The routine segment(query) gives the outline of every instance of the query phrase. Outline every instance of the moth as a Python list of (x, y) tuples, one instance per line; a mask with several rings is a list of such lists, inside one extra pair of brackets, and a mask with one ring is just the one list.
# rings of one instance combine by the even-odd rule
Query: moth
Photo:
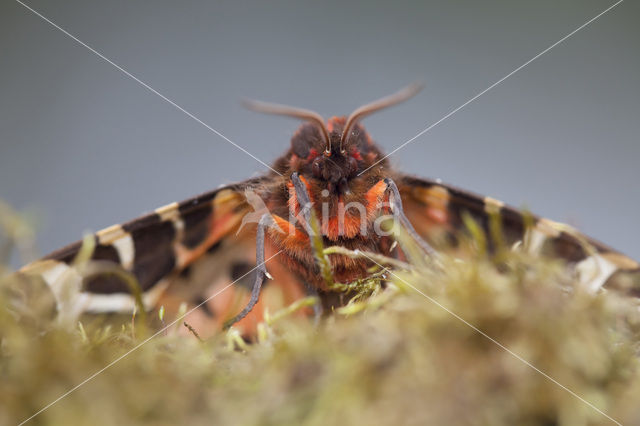
[[(329, 288), (321, 273), (312, 245), (316, 237), (326, 246), (337, 245), (353, 250), (402, 256), (403, 247), (395, 247), (393, 238), (381, 232), (379, 219), (387, 214), (402, 225), (427, 256), (436, 256), (440, 250), (455, 250), (465, 229), (465, 217), (470, 217), (489, 235), (492, 215), (499, 215), (505, 245), (517, 247), (525, 240), (529, 251), (563, 259), (590, 289), (618, 288), (639, 297), (640, 265), (632, 259), (564, 225), (524, 213), (492, 198), (479, 196), (435, 180), (410, 176), (392, 168), (381, 150), (362, 126), (361, 121), (372, 113), (397, 104), (416, 94), (420, 86), (412, 85), (396, 93), (360, 107), (348, 116), (333, 117), (326, 121), (317, 112), (275, 104), (251, 102), (250, 107), (261, 112), (296, 118), (303, 122), (293, 135), (288, 150), (273, 163), (272, 171), (262, 176), (220, 188), (181, 202), (171, 203), (137, 219), (99, 231), (93, 237), (95, 245), (89, 257), (94, 261), (106, 262), (134, 276), (138, 283), (145, 308), (151, 310), (161, 307), (176, 316), (182, 304), (196, 308), (186, 320), (202, 334), (210, 334), (233, 322), (247, 333), (254, 329), (268, 307), (287, 305), (309, 294), (317, 294), (326, 310), (345, 302), (344, 295)], [(129, 285), (121, 274), (108, 273), (86, 276), (74, 264), (83, 243), (76, 242), (22, 268), (19, 272), (44, 281), (52, 291), (60, 310), (64, 308), (65, 286), (74, 285), (78, 290), (73, 302), (74, 311), (92, 313), (133, 311), (135, 304)], [(333, 278), (339, 282), (349, 282), (365, 276), (372, 262), (332, 253), (329, 257)], [(313, 220), (318, 224), (314, 235)]]

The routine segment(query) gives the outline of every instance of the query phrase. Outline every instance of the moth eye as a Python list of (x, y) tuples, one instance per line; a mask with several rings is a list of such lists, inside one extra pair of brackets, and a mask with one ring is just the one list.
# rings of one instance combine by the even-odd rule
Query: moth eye
[(321, 160), (322, 159), (318, 158), (312, 162), (312, 171), (313, 175), (317, 178), (321, 178), (322, 174), (321, 166), (320, 162)]

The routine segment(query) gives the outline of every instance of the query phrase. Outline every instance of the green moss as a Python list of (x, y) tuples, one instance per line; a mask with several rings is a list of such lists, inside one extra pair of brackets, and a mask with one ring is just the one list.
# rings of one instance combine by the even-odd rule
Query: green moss
[[(613, 424), (608, 418), (515, 356), (519, 357), (622, 424), (640, 424), (640, 377), (637, 359), (640, 323), (637, 303), (613, 293), (590, 295), (582, 291), (560, 262), (534, 258), (522, 253), (502, 253), (499, 264), (489, 257), (464, 262), (442, 255), (435, 266), (386, 262), (396, 269), (372, 271), (372, 279), (347, 288), (358, 298), (317, 325), (284, 312), (274, 313), (260, 329), (259, 342), (248, 346), (233, 332), (202, 342), (193, 335), (177, 335), (175, 326), (146, 342), (151, 333), (138, 318), (120, 323), (101, 317), (68, 330), (55, 321), (47, 291), (5, 276), (0, 304), (0, 424), (18, 424), (86, 380), (91, 379), (31, 420), (31, 424), (266, 424), (445, 424), (462, 425)], [(383, 273), (389, 282), (383, 289), (379, 284)]]

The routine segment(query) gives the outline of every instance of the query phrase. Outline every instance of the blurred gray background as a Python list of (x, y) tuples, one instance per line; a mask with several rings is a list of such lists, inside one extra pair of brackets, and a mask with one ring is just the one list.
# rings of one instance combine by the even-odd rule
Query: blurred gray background
[[(243, 109), (238, 101), (249, 97), (311, 108), (326, 116), (347, 114), (358, 106), (417, 80), (427, 83), (423, 92), (409, 102), (366, 119), (365, 125), (387, 153), (613, 4), (606, 0), (576, 1), (293, 2), (117, 1), (77, 0), (64, 2), (25, 0), (27, 4), (269, 164), (285, 149), (298, 123), (287, 119), (260, 115)], [(0, 8), (0, 196), (22, 210), (37, 210), (41, 218), (38, 243), (43, 253), (80, 238), (84, 230), (97, 230), (171, 202), (263, 172), (266, 168), (131, 79), (13, 0), (3, 0)], [(570, 224), (634, 257), (640, 258), (639, 228), (640, 186), (640, 2), (627, 0), (395, 154), (392, 161), (404, 171), (442, 180)]]

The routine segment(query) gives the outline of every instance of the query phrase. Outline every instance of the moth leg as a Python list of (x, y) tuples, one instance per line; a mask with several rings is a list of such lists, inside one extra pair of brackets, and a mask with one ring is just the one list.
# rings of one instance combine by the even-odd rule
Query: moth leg
[(309, 194), (305, 185), (300, 178), (298, 173), (294, 172), (291, 176), (292, 183), (293, 183), (299, 205), (301, 206), (301, 213), (303, 216), (305, 222), (304, 225), (305, 229), (310, 237), (313, 233), (311, 226), (311, 209), (312, 205), (311, 203)]
[(271, 224), (272, 218), (269, 213), (265, 213), (261, 218), (258, 224), (256, 240), (256, 257), (257, 271), (254, 283), (252, 288), (250, 301), (240, 313), (224, 323), (223, 328), (227, 329), (231, 326), (244, 318), (254, 307), (258, 301), (262, 286), (265, 282), (265, 278), (269, 276), (265, 264), (265, 228)]
[(394, 181), (389, 178), (385, 178), (384, 181), (387, 186), (387, 188), (390, 192), (389, 197), (389, 201), (394, 218), (404, 226), (409, 234), (428, 255), (432, 257), (436, 256), (436, 251), (416, 232), (413, 226), (404, 213), (402, 202), (398, 188)]
[[(312, 206), (306, 186), (300, 178), (298, 173), (294, 172), (291, 177), (298, 201), (302, 209), (301, 212), (305, 221), (305, 229), (309, 236), (313, 236), (313, 230), (310, 225), (311, 221), (311, 206)], [(316, 289), (305, 282), (304, 284), (307, 290), (309, 295), (317, 297), (318, 301), (314, 306), (314, 320), (317, 326), (323, 313), (323, 307), (317, 289)]]

